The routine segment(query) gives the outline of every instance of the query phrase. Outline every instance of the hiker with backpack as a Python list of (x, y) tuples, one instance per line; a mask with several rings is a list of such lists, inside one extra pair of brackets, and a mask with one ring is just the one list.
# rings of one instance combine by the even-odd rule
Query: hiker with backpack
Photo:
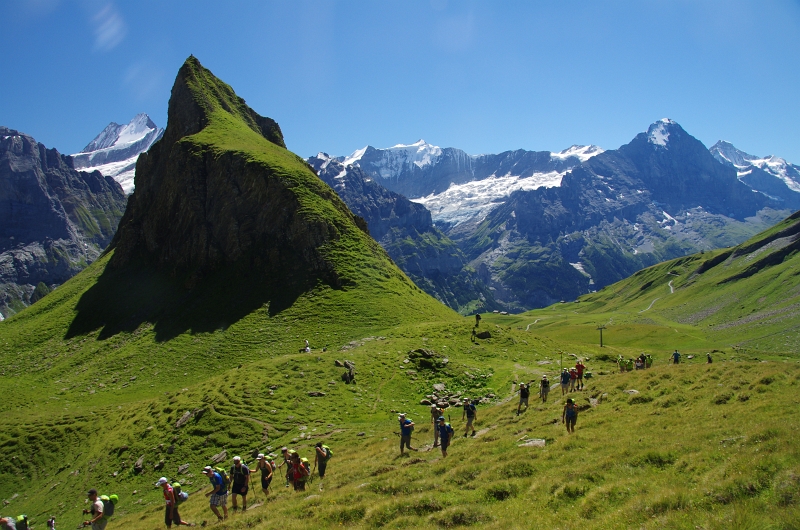
[(291, 455), (292, 482), (293, 482), (295, 491), (305, 491), (306, 480), (310, 475), (310, 471), (307, 460), (300, 457), (298, 453), (294, 452)]
[(222, 506), (225, 520), (228, 516), (227, 505), (228, 485), (220, 473), (216, 471), (210, 466), (206, 466), (202, 472), (209, 478), (213, 489), (205, 496), (210, 498), (210, 508), (217, 517), (219, 521), (223, 521), (223, 516), (219, 512), (218, 506)]
[(444, 416), (440, 416), (438, 420), (439, 438), (443, 457), (447, 457), (447, 449), (449, 446), (453, 436), (454, 432), (450, 424), (445, 422)]
[(568, 433), (574, 433), (574, 430), (577, 419), (578, 413), (577, 406), (572, 398), (568, 398), (565, 403), (564, 408), (562, 412), (562, 424), (565, 423)]
[(83, 514), (92, 514), (92, 519), (83, 523), (83, 526), (91, 526), (93, 530), (105, 530), (108, 522), (108, 518), (104, 516), (105, 507), (103, 502), (99, 497), (96, 489), (93, 488), (88, 491), (87, 495), (92, 505), (89, 510), (83, 510)]
[(520, 396), (517, 413), (517, 416), (519, 416), (521, 412), (521, 408), (524, 403), (526, 411), (528, 407), (528, 403), (530, 392), (530, 384), (532, 380), (527, 383), (529, 384), (520, 383), (519, 388), (519, 392)]
[(401, 413), (398, 417), (400, 428), (400, 454), (404, 455), (404, 447), (407, 447), (411, 451), (418, 451), (411, 446), (411, 439), (415, 424), (414, 422), (406, 418), (406, 413)]
[(248, 467), (243, 463), (240, 456), (233, 457), (233, 465), (229, 474), (231, 478), (232, 484), (231, 493), (232, 491), (232, 508), (235, 513), (238, 509), (237, 500), (237, 495), (241, 495), (242, 499), (242, 512), (246, 511), (247, 507), (247, 495), (249, 487), (250, 471)]
[(169, 482), (166, 477), (162, 477), (156, 482), (156, 486), (162, 487), (163, 492), (166, 503), (164, 520), (167, 528), (171, 528), (172, 524), (175, 523), (177, 527), (183, 525), (187, 526), (191, 526), (189, 522), (182, 521), (178, 511), (178, 501), (173, 487)]
[(464, 436), (466, 438), (471, 427), (473, 438), (476, 434), (474, 427), (474, 422), (477, 421), (477, 411), (475, 403), (470, 402), (468, 398), (465, 398), (464, 401), (462, 415), (462, 422), (466, 418), (467, 421)]
[(16, 530), (16, 526), (13, 517), (2, 517), (0, 520), (0, 530)]
[(264, 493), (265, 497), (268, 496), (268, 490), (273, 478), (273, 472), (275, 469), (274, 461), (270, 458), (266, 457), (263, 453), (258, 453), (255, 470), (261, 472), (261, 480), (262, 492)]
[(320, 481), (319, 489), (322, 490), (323, 486), (322, 481), (324, 478), (328, 461), (332, 456), (332, 452), (328, 446), (321, 443), (323, 442), (318, 442), (315, 446), (315, 458), (314, 467), (318, 470)]
[(433, 447), (437, 447), (439, 445), (438, 426), (438, 417), (442, 415), (444, 411), (435, 402), (431, 404), (430, 415), (431, 413), (431, 422), (433, 426), (434, 438), (434, 442)]
[(550, 388), (550, 382), (545, 374), (540, 382), (540, 386), (539, 393), (543, 403), (546, 403)]
[(292, 454), (295, 451), (290, 451), (287, 447), (283, 446), (281, 450), (283, 462), (276, 467), (280, 468), (286, 465), (285, 478), (286, 482), (285, 487), (289, 487), (291, 481), (293, 486), (292, 470)]
[(570, 374), (567, 368), (563, 368), (561, 373), (560, 380), (561, 384), (562, 396), (568, 392), (569, 386), (571, 379)]

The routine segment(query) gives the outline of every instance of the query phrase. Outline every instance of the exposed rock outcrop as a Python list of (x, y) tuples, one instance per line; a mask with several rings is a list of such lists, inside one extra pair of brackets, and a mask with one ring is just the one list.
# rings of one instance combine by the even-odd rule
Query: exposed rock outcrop
[(87, 173), (74, 170), (70, 157), (62, 155), (55, 149), (49, 149), (26, 134), (0, 126), (0, 311), (5, 315), (35, 301), (34, 291), (39, 283), (51, 288), (63, 283), (96, 259), (112, 239), (125, 207), (126, 198), (119, 184), (97, 172)]

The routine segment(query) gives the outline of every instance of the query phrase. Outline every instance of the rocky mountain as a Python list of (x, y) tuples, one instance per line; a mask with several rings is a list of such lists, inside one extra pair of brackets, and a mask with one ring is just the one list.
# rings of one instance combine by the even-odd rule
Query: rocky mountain
[(127, 125), (122, 125), (112, 122), (80, 152), (72, 155), (74, 168), (85, 171), (99, 171), (105, 176), (110, 176), (120, 183), (126, 194), (132, 193), (134, 188), (134, 175), (136, 162), (140, 153), (147, 151), (154, 143), (162, 137), (164, 130), (156, 126), (147, 114), (138, 114)]
[[(497, 155), (469, 155), (457, 149), (434, 147), (422, 141), (385, 149), (364, 148), (347, 157), (340, 157), (339, 179), (355, 169), (431, 210), (433, 224), (466, 255), (466, 268), (477, 272), (478, 278), (491, 292), (494, 303), (508, 310), (524, 310), (575, 297), (623, 278), (641, 268), (693, 252), (734, 245), (783, 218), (792, 209), (792, 166), (743, 156), (731, 157), (739, 167), (720, 163), (720, 150), (709, 150), (672, 120), (659, 120), (618, 150), (575, 146), (559, 153), (511, 151)], [(783, 195), (764, 185), (756, 186), (743, 172), (757, 173), (757, 167), (774, 169), (771, 184), (786, 189)], [(743, 160), (753, 161), (746, 169)]]
[(800, 209), (800, 166), (789, 163), (784, 159), (776, 156), (758, 157), (739, 150), (728, 142), (720, 141), (709, 149), (716, 159), (725, 165), (736, 169), (738, 178), (750, 187), (775, 199), (782, 202), (788, 209)]
[(469, 155), (460, 149), (436, 147), (421, 140), (411, 145), (398, 145), (385, 149), (376, 149), (370, 146), (356, 151), (349, 156), (336, 158), (346, 167), (357, 166), (388, 189), (402, 194), (424, 205), (432, 212), (434, 222), (445, 230), (471, 220), (483, 218), (495, 205), (517, 190), (557, 186), (566, 171), (604, 151), (597, 146), (573, 146), (558, 153), (519, 150), (487, 155)]
[(96, 171), (86, 172), (75, 170), (71, 158), (45, 146), (26, 134), (0, 126), (0, 313), (6, 316), (33, 302), (74, 275), (95, 260), (112, 239), (125, 207), (126, 198), (119, 184), (110, 177), (105, 177)]
[(400, 322), (411, 306), (422, 312), (441, 313), (443, 306), (418, 289), (392, 262), (386, 253), (368, 234), (364, 220), (354, 215), (328, 185), (321, 181), (305, 161), (286, 149), (280, 127), (274, 120), (258, 115), (227, 85), (202, 66), (196, 58), (189, 57), (178, 72), (169, 101), (167, 127), (161, 140), (140, 156), (136, 166), (135, 189), (109, 249), (110, 257), (95, 286), (83, 296), (70, 332), (77, 334), (100, 328), (107, 334), (122, 329), (136, 329), (144, 321), (154, 323), (158, 337), (171, 337), (184, 332), (222, 329), (261, 310), (267, 318), (302, 302), (317, 315), (319, 300), (346, 305), (349, 319), (358, 314), (379, 315), (386, 322)]
[(608, 285), (652, 264), (691, 253), (735, 244), (779, 221), (787, 213), (779, 203), (740, 182), (734, 170), (719, 163), (704, 145), (671, 120), (661, 120), (620, 148), (596, 156), (565, 174), (559, 187), (514, 192), (509, 199), (490, 213), (473, 234), (458, 241), (492, 288), (498, 301), (516, 309), (542, 306)]
[(332, 187), (352, 211), (366, 221), (370, 233), (383, 247), (399, 267), (423, 290), (457, 311), (491, 310), (500, 307), (494, 302), (492, 294), (467, 264), (466, 258), (458, 246), (439, 229), (433, 226), (430, 211), (400, 194), (388, 190), (357, 166), (346, 167), (339, 161), (323, 152), (307, 160), (323, 181)]

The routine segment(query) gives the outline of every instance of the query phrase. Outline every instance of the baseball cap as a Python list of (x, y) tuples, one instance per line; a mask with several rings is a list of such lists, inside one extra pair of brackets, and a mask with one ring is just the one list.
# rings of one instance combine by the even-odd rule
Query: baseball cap
[(440, 416), (438, 419), (438, 421), (445, 421), (445, 420), (444, 416)]
[(257, 457), (257, 460), (263, 460), (265, 456), (264, 455), (263, 453), (259, 453)]
[(210, 466), (205, 466), (203, 470), (204, 473), (208, 473), (213, 471), (213, 468)]
[(235, 462), (239, 462), (241, 461), (241, 457), (239, 456), (234, 456), (233, 461)]
[(398, 415), (398, 418), (401, 419), (406, 417), (406, 414), (404, 413), (402, 413)]
[(93, 488), (88, 491), (87, 495), (91, 496), (92, 495), (97, 495), (97, 490)]
[(162, 477), (156, 482), (156, 486), (161, 486), (168, 483), (168, 481), (166, 477)]
[(288, 451), (288, 447), (285, 447), (285, 446), (281, 448), (281, 452), (286, 452)]

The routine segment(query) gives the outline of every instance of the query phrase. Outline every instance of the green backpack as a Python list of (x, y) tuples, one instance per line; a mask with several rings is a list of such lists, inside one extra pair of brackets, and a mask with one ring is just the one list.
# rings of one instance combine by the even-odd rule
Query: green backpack
[(326, 455), (325, 459), (326, 463), (333, 455), (333, 453), (331, 449), (326, 445), (322, 445), (322, 449), (323, 449)]
[(119, 499), (118, 495), (114, 494), (109, 496), (105, 495), (102, 495), (99, 497), (103, 504), (103, 518), (108, 519), (114, 515), (115, 506)]
[(23, 514), (13, 518), (17, 530), (28, 530), (28, 520), (27, 515)]
[(229, 489), (231, 482), (230, 476), (225, 468), (221, 467), (214, 467), (214, 471), (218, 473), (222, 479), (223, 483), (223, 489), (227, 492)]

